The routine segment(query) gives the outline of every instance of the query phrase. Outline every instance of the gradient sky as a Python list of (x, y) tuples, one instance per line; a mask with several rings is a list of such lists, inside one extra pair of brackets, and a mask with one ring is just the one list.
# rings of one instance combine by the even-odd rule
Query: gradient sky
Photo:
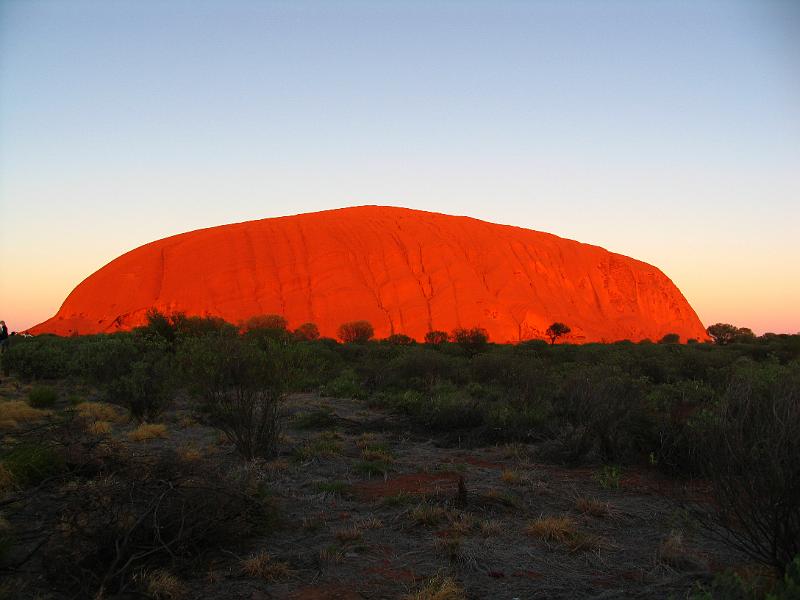
[(161, 237), (206, 226), (361, 204), (395, 205), (473, 217), (540, 230), (598, 245), (657, 265), (678, 285), (706, 325), (721, 321), (763, 331), (800, 332), (800, 1), (750, 1), (435, 2), (325, 1), (320, 2), (0, 0), (0, 317), (18, 331), (52, 316), (77, 283), (123, 252)]

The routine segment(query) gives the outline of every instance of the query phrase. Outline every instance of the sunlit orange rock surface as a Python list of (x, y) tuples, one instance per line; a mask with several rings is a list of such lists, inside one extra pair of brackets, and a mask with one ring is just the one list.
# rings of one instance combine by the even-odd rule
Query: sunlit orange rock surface
[(53, 318), (31, 329), (31, 333), (80, 334), (125, 330), (142, 324), (149, 308), (192, 315), (216, 315), (236, 324), (255, 314), (282, 314), (292, 327), (308, 321), (317, 323), (323, 336), (334, 337), (341, 322), (364, 319), (373, 323), (377, 338), (400, 332), (421, 340), (427, 331), (479, 326), (485, 328), (493, 341), (501, 342), (543, 338), (545, 329), (554, 321), (565, 322), (573, 331), (565, 340), (575, 342), (657, 339), (672, 331), (686, 338), (707, 339), (703, 325), (677, 287), (656, 267), (600, 248), (534, 231), (466, 218), (399, 208), (364, 206), (221, 226), (182, 234), (146, 244), (113, 260), (76, 287)]

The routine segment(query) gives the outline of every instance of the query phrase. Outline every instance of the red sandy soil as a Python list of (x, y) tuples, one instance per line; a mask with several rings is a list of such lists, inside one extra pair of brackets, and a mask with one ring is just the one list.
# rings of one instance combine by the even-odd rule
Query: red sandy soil
[(362, 319), (372, 322), (377, 338), (401, 332), (421, 341), (427, 331), (479, 326), (487, 330), (492, 341), (507, 342), (543, 338), (545, 329), (556, 320), (569, 324), (573, 332), (565, 340), (575, 342), (657, 339), (668, 333), (678, 333), (682, 340), (707, 337), (702, 323), (676, 286), (656, 267), (600, 248), (549, 234), (467, 218), (393, 207), (363, 206), (213, 227), (155, 241), (120, 256), (77, 285), (54, 317), (30, 329), (31, 333), (86, 334), (126, 330), (144, 323), (148, 309), (199, 315), (214, 315), (236, 324), (257, 314), (282, 314), (292, 327), (314, 321), (323, 336), (335, 337), (340, 323)]

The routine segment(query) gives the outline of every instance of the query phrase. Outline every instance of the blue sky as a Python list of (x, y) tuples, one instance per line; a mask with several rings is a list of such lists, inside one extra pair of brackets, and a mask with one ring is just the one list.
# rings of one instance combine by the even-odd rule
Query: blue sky
[(429, 2), (156, 2), (4, 0), (0, 4), (0, 314), (16, 330), (50, 317), (75, 284), (124, 251), (166, 235), (217, 224), (360, 204), (389, 204), (469, 216), (546, 231), (598, 245), (656, 264), (677, 283), (706, 324), (724, 320), (761, 331), (800, 331), (800, 3), (787, 1)]

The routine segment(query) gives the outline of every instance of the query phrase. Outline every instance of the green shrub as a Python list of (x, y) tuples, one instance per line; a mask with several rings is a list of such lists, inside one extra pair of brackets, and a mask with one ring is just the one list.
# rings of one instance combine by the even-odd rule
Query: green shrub
[(14, 447), (2, 457), (2, 462), (5, 468), (11, 475), (15, 483), (20, 486), (25, 487), (38, 484), (42, 481), (63, 471), (64, 467), (64, 459), (52, 447), (30, 443), (24, 443)]
[(338, 398), (364, 398), (366, 394), (358, 380), (358, 377), (353, 369), (347, 368), (342, 371), (338, 376), (323, 386), (320, 391), (323, 395)]
[(622, 469), (616, 465), (605, 465), (596, 473), (595, 477), (600, 486), (604, 489), (619, 489), (622, 475)]
[(134, 419), (140, 422), (156, 420), (171, 401), (174, 390), (174, 371), (172, 355), (168, 352), (165, 342), (156, 338), (145, 338), (141, 343), (138, 359), (128, 366), (127, 372), (113, 380), (107, 386), (106, 392), (109, 401), (126, 407)]
[(56, 379), (64, 377), (68, 374), (69, 348), (74, 340), (45, 335), (32, 338), (15, 341), (3, 356), (4, 369), (17, 375), (25, 381), (41, 379)]
[(29, 391), (28, 398), (28, 402), (32, 407), (42, 409), (50, 408), (54, 406), (58, 399), (58, 393), (52, 387), (46, 386), (36, 386)]
[(709, 481), (716, 502), (710, 517), (701, 511), (700, 517), (708, 533), (782, 574), (785, 567), (800, 551), (800, 412), (800, 363), (784, 368), (774, 365), (759, 369), (744, 362), (739, 369), (719, 403), (709, 414), (707, 425), (698, 435), (697, 444), (702, 450), (701, 475)]
[(178, 360), (193, 392), (202, 402), (202, 417), (206, 424), (223, 432), (234, 445), (241, 456), (249, 460), (258, 457), (270, 457), (275, 455), (283, 419), (282, 403), (288, 386), (289, 373), (286, 350), (280, 344), (271, 344), (266, 351), (254, 340), (223, 332), (183, 341), (179, 350)]

